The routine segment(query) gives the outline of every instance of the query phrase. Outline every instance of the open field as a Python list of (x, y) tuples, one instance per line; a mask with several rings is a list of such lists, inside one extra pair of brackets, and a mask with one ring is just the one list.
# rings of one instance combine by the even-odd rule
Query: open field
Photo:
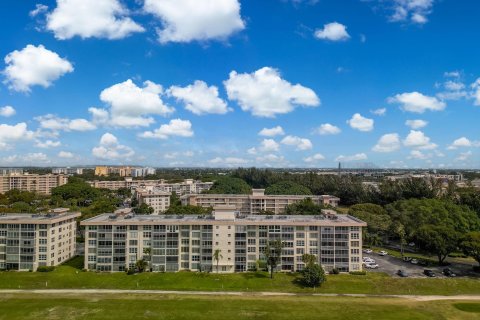
[(241, 296), (237, 297), (219, 296), (195, 296), (132, 294), (91, 294), (84, 296), (77, 294), (49, 294), (34, 296), (29, 293), (5, 294), (0, 297), (0, 320), (13, 319), (130, 319), (134, 318), (153, 319), (299, 319), (404, 319), (480, 319), (480, 303), (466, 300), (460, 301), (447, 300), (437, 301), (417, 301), (398, 298), (319, 297), (306, 296), (288, 297), (275, 297)]
[(265, 291), (270, 292), (327, 293), (356, 293), (385, 295), (390, 294), (447, 295), (470, 294), (480, 294), (480, 279), (463, 278), (435, 279), (425, 278), (419, 279), (391, 277), (383, 273), (368, 273), (364, 276), (344, 274), (327, 276), (327, 282), (317, 289), (301, 287), (299, 274), (290, 274), (277, 273), (272, 281), (266, 272), (254, 272), (230, 274), (200, 273), (189, 272), (169, 273), (146, 273), (134, 275), (128, 275), (124, 273), (98, 273), (81, 271), (81, 258), (75, 258), (65, 265), (58, 267), (55, 271), (46, 273), (32, 272), (0, 272), (0, 289), (66, 289), (73, 288), (96, 289), (138, 289), (218, 291), (235, 291), (254, 292)]

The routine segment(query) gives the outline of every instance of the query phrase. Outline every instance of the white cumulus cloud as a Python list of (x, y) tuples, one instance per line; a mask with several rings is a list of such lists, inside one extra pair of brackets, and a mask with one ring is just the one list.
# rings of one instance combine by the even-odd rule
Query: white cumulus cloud
[(377, 143), (372, 149), (373, 151), (378, 152), (386, 153), (395, 151), (401, 148), (400, 136), (396, 133), (389, 133), (391, 134), (386, 134), (381, 137)]
[(148, 13), (152, 14), (161, 20), (162, 28), (157, 28), (158, 39), (161, 43), (174, 42), (206, 41), (212, 39), (225, 39), (232, 34), (245, 28), (245, 24), (240, 15), (240, 3), (236, 0), (202, 0), (201, 2), (194, 0), (145, 0), (144, 5), (144, 11)]
[(5, 106), (1, 108), (0, 109), (0, 116), (5, 117), (10, 117), (16, 114), (16, 110), (11, 106)]
[(249, 160), (241, 158), (233, 157), (227, 157), (223, 158), (221, 157), (217, 157), (208, 161), (209, 163), (220, 167), (223, 166), (231, 167), (245, 164), (249, 162)]
[(45, 141), (37, 141), (35, 145), (36, 147), (41, 148), (47, 149), (48, 148), (53, 148), (58, 147), (62, 144), (61, 143), (60, 141), (47, 140)]
[(54, 131), (54, 132), (61, 131), (88, 131), (95, 130), (96, 126), (91, 122), (85, 119), (75, 119), (61, 118), (51, 114), (40, 116), (35, 118), (39, 123), (41, 128)]
[(57, 6), (51, 13), (47, 14), (47, 20), (46, 29), (53, 32), (57, 39), (64, 40), (78, 36), (83, 39), (95, 37), (97, 38), (118, 39), (126, 37), (136, 32), (143, 32), (144, 28), (128, 17), (129, 12), (127, 8), (122, 5), (119, 0), (57, 0)]
[(235, 71), (231, 72), (228, 80), (224, 81), (224, 83), (229, 99), (237, 101), (243, 111), (250, 112), (255, 116), (264, 117), (274, 117), (278, 114), (285, 114), (294, 110), (296, 106), (300, 106), (315, 107), (320, 105), (320, 100), (313, 90), (298, 84), (293, 85), (286, 80), (282, 79), (278, 70), (268, 67), (264, 67), (252, 73), (239, 74)]
[(71, 63), (66, 59), (62, 58), (56, 53), (47, 49), (43, 45), (35, 46), (30, 44), (21, 50), (16, 50), (8, 54), (4, 59), (6, 67), (3, 73), (5, 77), (4, 83), (12, 90), (23, 92), (30, 92), (32, 86), (38, 85), (46, 88), (52, 85), (53, 82), (62, 76), (67, 73), (73, 72), (74, 69)]
[(15, 125), (0, 124), (0, 148), (7, 148), (11, 146), (9, 145), (22, 140), (30, 140), (34, 138), (34, 132), (28, 130), (27, 124), (22, 122)]
[(378, 116), (385, 116), (387, 111), (387, 109), (385, 108), (378, 108), (380, 109), (372, 110), (371, 113)]
[(411, 130), (407, 137), (404, 139), (403, 144), (407, 147), (418, 149), (434, 149), (438, 146), (434, 143), (432, 143), (430, 138), (425, 135), (422, 131), (412, 130)]
[(326, 40), (335, 41), (339, 41), (346, 40), (350, 38), (350, 36), (346, 30), (347, 28), (346, 26), (340, 23), (336, 22), (332, 22), (324, 25), (323, 29), (317, 29), (314, 34), (316, 38)]
[(92, 149), (92, 155), (99, 159), (106, 160), (125, 159), (133, 156), (135, 153), (130, 147), (120, 144), (117, 139), (113, 134), (109, 133), (105, 133), (101, 138), (98, 146)]
[(428, 125), (428, 122), (424, 120), (417, 119), (415, 120), (407, 120), (404, 124), (412, 129), (419, 129), (424, 127)]
[(273, 137), (279, 135), (285, 135), (285, 133), (282, 127), (280, 126), (275, 126), (277, 127), (269, 128), (263, 128), (258, 134), (261, 136)]
[(192, 84), (185, 87), (173, 86), (168, 89), (168, 94), (174, 97), (185, 104), (186, 109), (197, 115), (210, 114), (226, 114), (229, 110), (226, 103), (219, 97), (218, 88), (215, 86), (209, 86), (203, 81), (197, 80)]
[(438, 100), (437, 98), (424, 95), (418, 92), (412, 92), (406, 93), (398, 94), (388, 99), (388, 103), (396, 103), (400, 104), (402, 109), (409, 112), (418, 113), (423, 113), (428, 110), (433, 111), (440, 111), (444, 110), (446, 106), (445, 102)]
[(364, 132), (368, 132), (373, 130), (374, 128), (374, 120), (361, 116), (361, 114), (357, 113), (355, 114), (354, 114), (350, 120), (347, 120), (347, 123), (354, 129)]
[(296, 150), (300, 150), (300, 151), (312, 149), (314, 147), (313, 146), (310, 140), (305, 138), (301, 138), (296, 136), (293, 136), (289, 135), (282, 139), (281, 143), (285, 145), (294, 146), (295, 146)]
[(326, 124), (321, 124), (318, 128), (314, 130), (314, 133), (316, 133), (320, 135), (335, 135), (340, 133), (341, 131), (342, 130), (338, 127), (329, 123), (324, 123)]
[(453, 150), (454, 150), (458, 148), (467, 147), (476, 147), (480, 146), (480, 141), (472, 141), (465, 137), (461, 137), (453, 141), (453, 143), (446, 149)]
[(280, 146), (275, 140), (271, 139), (264, 139), (261, 143), (260, 150), (264, 152), (275, 152), (279, 150)]
[(176, 119), (172, 119), (168, 124), (162, 124), (159, 128), (152, 131), (146, 131), (139, 135), (141, 136), (139, 137), (148, 138), (166, 139), (171, 136), (190, 137), (194, 135), (191, 122), (187, 120)]
[(58, 157), (67, 159), (75, 157), (74, 156), (74, 154), (70, 152), (66, 151), (61, 151), (58, 153)]
[(347, 162), (356, 161), (367, 160), (368, 158), (366, 154), (364, 153), (358, 153), (353, 155), (347, 156), (341, 155), (336, 158), (335, 161), (338, 162)]
[(312, 163), (324, 160), (326, 158), (322, 155), (323, 154), (317, 153), (313, 155), (305, 158), (302, 160), (307, 163)]

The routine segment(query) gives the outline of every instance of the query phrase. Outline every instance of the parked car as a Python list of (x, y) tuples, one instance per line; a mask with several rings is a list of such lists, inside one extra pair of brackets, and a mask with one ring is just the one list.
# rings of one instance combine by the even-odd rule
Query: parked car
[(410, 257), (404, 256), (403, 259), (404, 262), (410, 262), (414, 259), (411, 257)]
[(435, 273), (431, 270), (429, 269), (425, 269), (423, 273), (427, 276), (430, 277), (436, 277)]
[(444, 269), (443, 270), (443, 274), (448, 277), (456, 277), (456, 275), (450, 268), (446, 268)]
[(363, 252), (369, 254), (373, 252), (371, 249), (364, 249)]
[(373, 259), (367, 259), (369, 260), (365, 260), (364, 259), (363, 264), (367, 265), (365, 264), (374, 264), (377, 262)]
[(379, 265), (375, 263), (367, 263), (366, 262), (365, 267), (371, 269), (375, 269), (379, 267)]
[(413, 247), (415, 247), (415, 243), (414, 242), (410, 242), (409, 244), (408, 242), (408, 246)]
[(388, 252), (387, 252), (383, 250), (378, 253), (380, 256), (384, 256), (388, 255)]
[(412, 264), (418, 264), (418, 260), (416, 259), (411, 259), (410, 262)]
[(406, 271), (402, 270), (398, 270), (397, 273), (398, 276), (403, 277), (408, 277), (408, 273), (407, 275)]

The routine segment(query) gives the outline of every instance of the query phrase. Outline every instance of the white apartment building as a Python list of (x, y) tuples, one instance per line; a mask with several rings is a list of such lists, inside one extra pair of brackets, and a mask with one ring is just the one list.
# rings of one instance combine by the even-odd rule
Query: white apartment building
[(0, 269), (34, 271), (40, 266), (55, 266), (61, 264), (75, 255), (76, 239), (76, 219), (81, 214), (77, 212), (66, 212), (64, 209), (47, 214), (4, 214), (0, 215)]
[(63, 168), (52, 168), (52, 174), (60, 174), (71, 175), (76, 174), (80, 175), (83, 174), (83, 168), (76, 168), (67, 167)]
[(328, 213), (316, 216), (303, 216), (242, 215), (231, 206), (216, 207), (212, 215), (194, 216), (148, 215), (120, 215), (104, 214), (80, 222), (85, 228), (85, 269), (96, 271), (122, 271), (135, 267), (136, 262), (142, 259), (148, 262), (149, 268), (153, 271), (178, 271), (182, 270), (203, 271), (216, 271), (217, 262), (213, 260), (213, 253), (218, 249), (223, 257), (218, 261), (219, 272), (240, 272), (255, 269), (258, 260), (265, 260), (263, 253), (269, 241), (281, 240), (284, 246), (278, 271), (299, 271), (303, 269), (302, 255), (306, 253), (317, 256), (317, 261), (327, 270), (337, 268), (343, 272), (362, 270), (362, 228), (366, 226), (365, 222), (351, 216)]
[(66, 184), (68, 180), (68, 176), (61, 174), (57, 175), (51, 174), (46, 174), (42, 175), (38, 174), (31, 174), (26, 173), (22, 174), (14, 174), (0, 175), (0, 193), (4, 193), (8, 191), (13, 189), (17, 189), (22, 191), (26, 191), (35, 192), (42, 194), (51, 194), (51, 189)]
[(199, 206), (207, 208), (222, 205), (232, 205), (243, 214), (260, 214), (263, 212), (272, 212), (275, 214), (281, 214), (285, 211), (285, 207), (289, 205), (303, 200), (309, 197), (315, 204), (322, 205), (328, 205), (334, 207), (338, 205), (340, 199), (336, 197), (328, 195), (322, 195), (318, 196), (310, 195), (264, 195), (264, 189), (253, 189), (251, 195), (245, 194), (188, 194), (181, 197), (182, 205), (188, 205)]
[(157, 215), (166, 211), (170, 206), (170, 199), (171, 193), (159, 190), (155, 190), (137, 189), (135, 194), (138, 201), (140, 205), (144, 203), (149, 206), (154, 209), (153, 215)]

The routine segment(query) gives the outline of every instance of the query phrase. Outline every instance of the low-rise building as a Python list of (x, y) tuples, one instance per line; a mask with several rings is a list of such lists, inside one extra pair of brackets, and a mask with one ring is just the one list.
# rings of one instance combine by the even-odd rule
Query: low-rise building
[(68, 179), (67, 175), (60, 174), (56, 175), (52, 174), (31, 174), (26, 173), (22, 174), (14, 174), (0, 175), (0, 193), (4, 193), (10, 190), (15, 189), (49, 195), (52, 189), (67, 183)]
[(81, 214), (77, 212), (67, 212), (64, 210), (54, 210), (50, 213), (46, 214), (0, 214), (0, 269), (15, 270), (30, 270), (34, 271), (40, 266), (55, 266), (61, 264), (75, 255), (76, 242), (76, 219)]
[(253, 189), (251, 194), (188, 194), (181, 197), (182, 205), (188, 205), (199, 206), (207, 208), (222, 205), (232, 205), (243, 214), (260, 214), (266, 212), (271, 212), (275, 214), (280, 214), (284, 213), (286, 206), (299, 202), (308, 198), (312, 200), (315, 204), (334, 207), (338, 205), (340, 199), (336, 197), (328, 195), (322, 195), (318, 196), (310, 195), (264, 195), (264, 189)]
[(218, 272), (240, 272), (255, 269), (258, 260), (265, 261), (264, 251), (271, 241), (280, 240), (283, 244), (281, 261), (277, 269), (284, 271), (300, 271), (305, 267), (302, 258), (303, 254), (311, 254), (316, 256), (317, 260), (327, 271), (336, 268), (343, 272), (362, 270), (362, 228), (366, 226), (365, 222), (351, 216), (326, 212), (322, 215), (314, 216), (293, 215), (289, 216), (255, 215), (242, 215), (231, 206), (222, 206), (214, 209), (213, 215), (195, 216), (147, 215), (122, 215), (104, 214), (80, 222), (85, 228), (85, 269), (96, 271), (122, 271), (135, 267), (138, 260), (145, 260), (152, 271), (178, 271), (182, 270), (203, 271), (216, 271), (217, 263), (213, 258), (213, 253), (220, 249), (221, 257), (218, 262)]
[(145, 204), (153, 208), (153, 213), (151, 214), (157, 215), (166, 211), (170, 206), (170, 199), (171, 193), (159, 190), (155, 190), (137, 189), (135, 193), (136, 197), (138, 201), (139, 205)]

